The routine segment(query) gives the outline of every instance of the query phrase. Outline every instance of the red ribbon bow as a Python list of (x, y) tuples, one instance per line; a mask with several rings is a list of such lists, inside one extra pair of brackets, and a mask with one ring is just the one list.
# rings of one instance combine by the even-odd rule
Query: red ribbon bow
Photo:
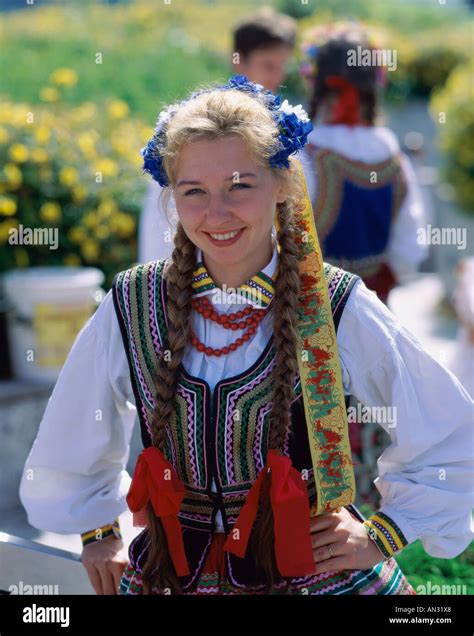
[(138, 458), (130, 488), (126, 499), (133, 516), (134, 525), (145, 525), (147, 502), (151, 500), (154, 512), (160, 519), (166, 534), (171, 558), (178, 576), (184, 576), (189, 575), (189, 568), (185, 553), (181, 525), (177, 516), (186, 491), (173, 466), (164, 457), (160, 450), (152, 445), (141, 452)]
[(325, 81), (326, 87), (339, 91), (339, 99), (333, 106), (331, 124), (345, 124), (351, 126), (360, 123), (360, 106), (359, 93), (356, 87), (352, 85), (349, 81), (342, 77), (338, 76), (328, 76)]
[(266, 472), (271, 470), (270, 498), (274, 517), (275, 551), (277, 565), (281, 576), (292, 577), (314, 574), (315, 568), (310, 531), (310, 509), (307, 489), (299, 471), (293, 468), (290, 457), (280, 455), (272, 448), (268, 453), (266, 466), (262, 469), (249, 492), (238, 518), (224, 545), (224, 550), (243, 558), (245, 554), (250, 534), (257, 512), (261, 486)]

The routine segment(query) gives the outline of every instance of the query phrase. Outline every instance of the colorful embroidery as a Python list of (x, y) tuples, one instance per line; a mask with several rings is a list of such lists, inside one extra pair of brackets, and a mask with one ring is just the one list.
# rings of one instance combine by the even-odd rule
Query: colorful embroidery
[(377, 512), (367, 519), (363, 524), (367, 529), (369, 534), (386, 558), (389, 558), (404, 548), (408, 543), (402, 531), (393, 520), (382, 512)]
[(300, 274), (301, 286), (298, 314), (298, 330), (300, 337), (298, 359), (311, 453), (317, 490), (317, 503), (312, 509), (312, 514), (320, 514), (354, 502), (355, 495), (355, 481), (350, 448), (347, 418), (335, 329), (324, 268), (311, 206), (301, 165), (297, 163), (299, 177), (305, 189), (304, 204), (297, 217), (297, 231), (296, 240), (301, 246)]
[[(262, 272), (260, 272), (232, 291), (234, 294), (252, 302), (256, 307), (265, 308), (270, 304), (274, 294), (274, 288), (273, 279)], [(203, 262), (201, 261), (197, 263), (192, 284), (196, 297), (214, 289), (221, 291), (208, 272)]]
[(114, 536), (117, 538), (121, 539), (122, 537), (120, 529), (119, 521), (117, 518), (112, 524), (108, 524), (99, 528), (81, 534), (81, 539), (83, 546), (87, 545), (94, 542), (102, 540), (110, 536)]

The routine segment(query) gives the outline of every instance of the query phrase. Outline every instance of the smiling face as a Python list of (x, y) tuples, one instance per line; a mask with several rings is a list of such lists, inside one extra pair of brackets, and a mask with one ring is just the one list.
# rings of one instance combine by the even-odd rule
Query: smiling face
[(176, 171), (175, 199), (178, 215), (184, 230), (192, 242), (203, 251), (205, 263), (211, 275), (218, 284), (224, 282), (229, 286), (237, 286), (261, 270), (270, 260), (272, 252), (271, 232), (273, 227), (276, 204), (285, 200), (284, 189), (270, 168), (259, 166), (250, 154), (245, 141), (240, 136), (231, 135), (220, 139), (204, 139), (188, 143), (181, 151)]

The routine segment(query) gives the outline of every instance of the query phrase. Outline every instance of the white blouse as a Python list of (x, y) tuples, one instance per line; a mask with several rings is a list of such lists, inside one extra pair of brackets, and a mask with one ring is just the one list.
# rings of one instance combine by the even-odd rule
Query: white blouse
[[(381, 494), (381, 510), (397, 523), (410, 543), (419, 537), (430, 556), (451, 558), (462, 552), (474, 537), (471, 527), (472, 488), (472, 400), (454, 375), (434, 359), (363, 282), (358, 280), (343, 311), (337, 335), (344, 390), (368, 406), (392, 406), (397, 414), (396, 424), (379, 423), (390, 435), (391, 443), (378, 460), (379, 475), (375, 482)], [(97, 310), (80, 331), (58, 379), (42, 419), (36, 439), (27, 460), (20, 487), (20, 496), (32, 526), (59, 533), (81, 533), (109, 523), (127, 509), (126, 496), (132, 479), (125, 469), (136, 411), (126, 356), (110, 290)], [(230, 355), (211, 358), (189, 346), (182, 363), (189, 372), (206, 380), (213, 388), (218, 380), (237, 374), (253, 364), (267, 343), (272, 331), (271, 310), (253, 338)], [(194, 327), (200, 340), (221, 347), (236, 338), (234, 334), (194, 312)], [(275, 247), (272, 258), (263, 272), (273, 275), (278, 256)], [(226, 306), (230, 313), (239, 307)]]

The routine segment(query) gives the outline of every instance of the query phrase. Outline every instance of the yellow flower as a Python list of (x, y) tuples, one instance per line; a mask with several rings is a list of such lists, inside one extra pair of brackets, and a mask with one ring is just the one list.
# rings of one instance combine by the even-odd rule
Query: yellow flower
[(81, 259), (75, 254), (69, 254), (64, 257), (63, 261), (64, 265), (69, 266), (77, 266), (81, 264)]
[(82, 244), (80, 249), (83, 256), (86, 261), (93, 261), (98, 259), (100, 251), (97, 242), (91, 239), (86, 239)]
[(86, 193), (87, 195), (86, 189), (82, 186), (79, 185), (72, 188), (72, 197), (74, 202), (82, 202), (86, 197)]
[(59, 97), (59, 94), (56, 88), (52, 87), (44, 87), (40, 92), (40, 98), (42, 101), (49, 102), (53, 102), (58, 101)]
[(130, 215), (122, 212), (118, 212), (112, 216), (110, 225), (112, 229), (116, 232), (119, 237), (124, 238), (130, 237), (134, 233), (136, 224), (135, 219)]
[(37, 143), (42, 144), (46, 144), (49, 140), (51, 133), (49, 128), (43, 125), (39, 125), (35, 130), (34, 133)]
[(90, 102), (86, 102), (75, 108), (73, 112), (74, 112), (75, 116), (78, 121), (86, 121), (95, 118), (97, 114), (97, 110), (96, 105)]
[(16, 165), (11, 163), (7, 163), (4, 167), (4, 173), (6, 177), (8, 184), (14, 188), (19, 186), (22, 182), (22, 174), (20, 169)]
[(114, 100), (108, 104), (107, 109), (108, 116), (112, 119), (121, 119), (125, 117), (129, 114), (129, 108), (125, 101), (119, 100)]
[(94, 159), (96, 155), (95, 144), (97, 137), (94, 130), (89, 132), (81, 133), (77, 138), (76, 142), (78, 147), (86, 158), (86, 159), (90, 160)]
[(0, 126), (0, 143), (5, 143), (8, 141), (9, 137), (7, 130), (3, 127)]
[(48, 161), (48, 154), (45, 149), (41, 148), (34, 148), (31, 152), (31, 157), (34, 163), (44, 163)]
[(109, 237), (110, 233), (109, 228), (103, 225), (99, 225), (95, 230), (95, 236), (99, 239), (104, 239)]
[(16, 213), (17, 207), (16, 201), (8, 197), (4, 196), (0, 196), (0, 214), (7, 216), (11, 216)]
[(77, 183), (79, 178), (78, 171), (74, 167), (66, 166), (61, 169), (59, 173), (59, 179), (60, 183), (67, 186), (71, 186)]
[(95, 228), (97, 225), (98, 221), (96, 213), (93, 211), (89, 211), (83, 218), (83, 222), (85, 226), (91, 229)]
[(79, 227), (74, 227), (69, 230), (68, 235), (69, 239), (73, 242), (76, 243), (80, 243), (85, 240), (87, 235), (86, 234), (83, 228)]
[(11, 159), (17, 163), (22, 163), (27, 160), (29, 155), (27, 147), (23, 144), (15, 143), (10, 147), (9, 151), (9, 155)]
[(99, 204), (98, 209), (99, 216), (101, 216), (107, 218), (117, 210), (117, 208), (116, 203), (112, 200), (107, 199), (103, 201)]
[(126, 157), (131, 155), (132, 153), (128, 144), (122, 139), (113, 138), (111, 141), (111, 146), (116, 153), (122, 156)]
[(103, 176), (116, 176), (118, 173), (118, 165), (113, 160), (106, 158), (102, 158), (95, 162), (94, 167), (94, 172), (101, 172)]
[(50, 81), (55, 84), (59, 86), (63, 86), (68, 87), (74, 86), (77, 82), (78, 77), (76, 72), (72, 69), (68, 68), (59, 68), (52, 73), (50, 77)]
[(61, 216), (61, 207), (55, 202), (45, 202), (41, 207), (39, 212), (42, 219), (47, 222), (56, 222), (60, 220)]

